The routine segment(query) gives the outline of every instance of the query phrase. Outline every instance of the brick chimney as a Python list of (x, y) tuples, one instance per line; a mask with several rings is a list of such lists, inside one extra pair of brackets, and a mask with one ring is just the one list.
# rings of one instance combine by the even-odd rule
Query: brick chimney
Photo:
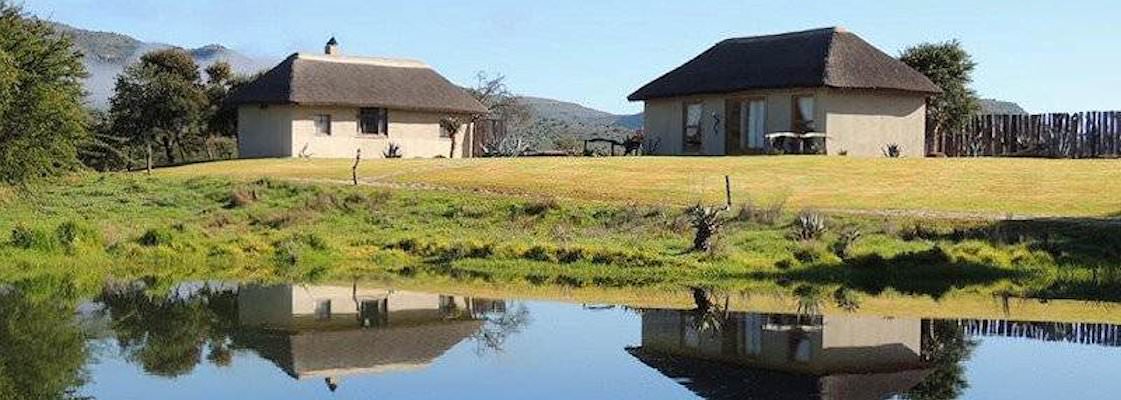
[(328, 55), (335, 55), (333, 56), (341, 55), (341, 51), (339, 47), (338, 41), (332, 36), (325, 46), (325, 54)]

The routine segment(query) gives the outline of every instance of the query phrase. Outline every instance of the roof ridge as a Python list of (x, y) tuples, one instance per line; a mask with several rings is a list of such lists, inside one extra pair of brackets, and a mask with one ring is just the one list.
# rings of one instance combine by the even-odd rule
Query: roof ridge
[(428, 64), (420, 60), (403, 58), (374, 57), (356, 56), (324, 55), (303, 53), (295, 53), (294, 56), (300, 60), (349, 64), (368, 65), (403, 68), (418, 68), (433, 69)]
[(831, 66), (834, 62), (833, 58), (837, 36), (842, 33), (849, 33), (844, 28), (834, 28), (833, 33), (829, 37), (822, 66), (823, 68), (821, 84), (825, 86), (831, 85), (831, 80), (832, 70)]
[(296, 94), (297, 86), (295, 82), (296, 76), (296, 65), (295, 61), (299, 58), (299, 53), (293, 53), (281, 63), (281, 65), (288, 64), (287, 75), (284, 81), (287, 85), (288, 98), (287, 100), (294, 103), (297, 98)]
[(812, 33), (827, 32), (827, 31), (836, 33), (837, 31), (847, 32), (845, 29), (839, 26), (817, 28), (791, 32), (757, 35), (729, 38), (722, 41), (725, 42), (732, 42), (737, 41), (785, 37), (790, 36), (802, 35)]

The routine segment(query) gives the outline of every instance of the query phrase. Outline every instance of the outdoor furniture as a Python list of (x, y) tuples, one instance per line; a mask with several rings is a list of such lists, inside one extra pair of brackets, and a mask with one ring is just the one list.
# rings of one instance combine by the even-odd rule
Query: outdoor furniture
[(602, 138), (594, 138), (584, 140), (583, 155), (589, 155), (589, 143), (606, 143), (610, 144), (610, 156), (615, 156), (615, 149), (617, 146), (624, 148), (624, 156), (629, 155), (641, 155), (641, 151), (642, 141), (635, 138), (630, 138), (624, 141)]
[(828, 140), (829, 136), (825, 133), (819, 132), (798, 133), (794, 132), (775, 132), (764, 135), (768, 142), (770, 148), (775, 148), (775, 140), (780, 138), (787, 139), (792, 139), (798, 141), (798, 154), (806, 154), (806, 142), (813, 139), (819, 139)]

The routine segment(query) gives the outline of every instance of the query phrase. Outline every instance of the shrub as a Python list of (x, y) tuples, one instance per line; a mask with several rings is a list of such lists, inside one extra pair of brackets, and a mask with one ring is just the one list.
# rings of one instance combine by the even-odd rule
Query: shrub
[(787, 270), (793, 267), (794, 261), (790, 259), (782, 259), (775, 262), (774, 267), (780, 270)]
[(811, 246), (801, 246), (792, 253), (793, 258), (802, 264), (812, 264), (820, 262), (824, 259), (821, 249)]
[(695, 232), (693, 242), (692, 250), (697, 251), (710, 252), (713, 248), (715, 239), (724, 222), (721, 214), (724, 210), (720, 208), (697, 205), (686, 210), (686, 213)]
[(101, 241), (98, 233), (74, 221), (66, 221), (56, 227), (54, 237), (55, 241), (69, 251), (73, 250), (82, 240), (92, 241)]
[(170, 230), (163, 228), (153, 228), (148, 230), (138, 238), (137, 243), (143, 246), (152, 247), (170, 244), (172, 240), (173, 236), (172, 232)]
[(384, 158), (393, 159), (402, 158), (403, 156), (402, 150), (400, 144), (390, 142), (386, 149), (383, 153)]
[(541, 199), (525, 204), (522, 208), (522, 212), (526, 215), (531, 216), (541, 216), (546, 214), (552, 210), (559, 210), (561, 207), (558, 201), (552, 198), (547, 198)]
[(832, 296), (835, 304), (842, 309), (849, 312), (853, 312), (859, 309), (860, 305), (860, 300), (856, 292), (846, 287), (842, 286), (833, 292)]
[(259, 195), (257, 189), (243, 188), (234, 189), (230, 194), (227, 203), (227, 208), (238, 208), (247, 206), (259, 200)]
[(737, 214), (736, 219), (743, 222), (752, 222), (764, 225), (773, 225), (781, 218), (783, 210), (785, 206), (785, 200), (780, 200), (767, 206), (759, 206), (751, 202), (744, 203)]
[(822, 236), (827, 231), (827, 219), (823, 214), (810, 210), (802, 210), (794, 221), (794, 235), (796, 239), (803, 241), (808, 241), (815, 240)]
[(288, 241), (281, 243), (275, 247), (273, 259), (277, 264), (284, 266), (294, 266), (298, 263), (299, 257), (298, 244)]
[(262, 225), (277, 230), (289, 227), (312, 219), (313, 212), (305, 210), (293, 209), (289, 209), (270, 214), (264, 217), (255, 220), (253, 224)]
[(553, 256), (554, 251), (550, 248), (542, 245), (535, 245), (527, 250), (523, 255), (523, 258), (530, 260), (548, 262), (552, 262), (556, 261)]
[(54, 242), (50, 236), (42, 231), (31, 228), (24, 225), (18, 225), (11, 230), (10, 238), (10, 242), (12, 246), (23, 249), (30, 249), (35, 248), (37, 249), (48, 250), (54, 247)]
[(836, 242), (833, 243), (832, 248), (833, 253), (839, 258), (844, 259), (848, 258), (851, 254), (852, 248), (855, 244), (862, 236), (862, 232), (857, 227), (846, 227), (840, 234)]
[(897, 234), (900, 238), (906, 241), (925, 240), (934, 239), (938, 237), (939, 233), (936, 229), (929, 227), (925, 224), (919, 221), (915, 221), (910, 227), (900, 230)]
[(885, 146), (882, 150), (885, 157), (892, 158), (900, 158), (902, 155), (903, 149), (901, 145), (894, 143), (892, 143)]
[(62, 245), (69, 248), (73, 247), (77, 241), (79, 233), (79, 228), (75, 222), (68, 221), (61, 224), (56, 228), (55, 235), (57, 241)]

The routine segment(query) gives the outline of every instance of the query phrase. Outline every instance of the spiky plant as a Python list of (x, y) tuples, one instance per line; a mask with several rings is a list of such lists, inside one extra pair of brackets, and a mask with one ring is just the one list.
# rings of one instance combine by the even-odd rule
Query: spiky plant
[(803, 210), (797, 217), (794, 222), (794, 235), (796, 239), (803, 241), (810, 241), (815, 240), (822, 236), (827, 231), (827, 219), (823, 214), (810, 210)]
[(383, 153), (384, 158), (402, 158), (403, 156), (400, 145), (396, 143), (389, 143), (387, 149)]
[(725, 209), (716, 207), (706, 207), (698, 204), (687, 209), (686, 213), (695, 232), (692, 250), (699, 252), (708, 252), (712, 250), (716, 238), (725, 220), (721, 215)]
[(902, 157), (903, 148), (900, 144), (892, 143), (885, 146), (882, 151), (885, 157), (892, 158), (898, 158)]
[(862, 236), (862, 232), (857, 227), (848, 227), (841, 231), (840, 235), (832, 247), (833, 252), (838, 258), (847, 259), (851, 254), (852, 248), (855, 244)]

